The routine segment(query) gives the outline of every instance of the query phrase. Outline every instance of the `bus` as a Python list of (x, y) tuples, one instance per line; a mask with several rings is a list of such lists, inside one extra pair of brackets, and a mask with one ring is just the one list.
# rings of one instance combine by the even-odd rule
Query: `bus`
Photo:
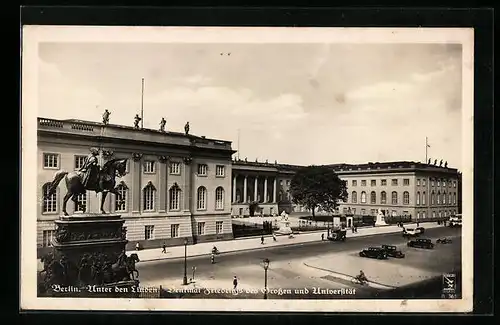
[(457, 214), (450, 216), (449, 221), (449, 226), (452, 227), (461, 227), (462, 225), (462, 214)]

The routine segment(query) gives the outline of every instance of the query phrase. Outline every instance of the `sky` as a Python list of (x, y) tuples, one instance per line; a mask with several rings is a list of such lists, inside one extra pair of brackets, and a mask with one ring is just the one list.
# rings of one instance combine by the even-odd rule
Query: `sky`
[(396, 44), (278, 43), (274, 44), (154, 43), (65, 43), (39, 43), (39, 91), (38, 98), (39, 116), (58, 119), (78, 119), (100, 122), (105, 108), (111, 112), (110, 123), (133, 126), (134, 115), (141, 112), (141, 78), (145, 79), (144, 98), (144, 127), (158, 129), (162, 116), (167, 120), (167, 130), (183, 132), (185, 122), (190, 121), (190, 134), (231, 141), (242, 159), (308, 165), (312, 164), (361, 163), (401, 160), (424, 161), (426, 136), (430, 145), (428, 158), (447, 161), (450, 167), (461, 168), (462, 76), (462, 49), (460, 44)]

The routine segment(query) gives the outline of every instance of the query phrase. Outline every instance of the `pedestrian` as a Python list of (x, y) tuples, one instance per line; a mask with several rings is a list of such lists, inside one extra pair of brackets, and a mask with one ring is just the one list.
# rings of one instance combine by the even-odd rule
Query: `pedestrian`
[(264, 244), (264, 237), (262, 234), (261, 239), (261, 244)]
[(358, 229), (356, 225), (355, 227), (354, 230), (355, 228), (355, 233), (359, 232), (358, 231)]
[(140, 245), (138, 241), (136, 244), (136, 250), (139, 251), (140, 249)]
[(166, 253), (165, 254), (167, 253), (166, 248), (166, 243), (164, 242), (162, 246), (162, 253)]
[(277, 241), (275, 233), (273, 233), (272, 237), (273, 235), (273, 241), (276, 242)]
[(324, 233), (322, 233), (321, 236), (321, 240), (324, 241)]
[(238, 281), (236, 276), (234, 276), (233, 281), (233, 290), (236, 290), (237, 289)]

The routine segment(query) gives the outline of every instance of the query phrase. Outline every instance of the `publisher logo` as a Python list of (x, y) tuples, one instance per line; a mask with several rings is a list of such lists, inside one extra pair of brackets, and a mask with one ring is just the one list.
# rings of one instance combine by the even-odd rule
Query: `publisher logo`
[(443, 274), (442, 283), (442, 292), (448, 294), (454, 294), (456, 290), (456, 275), (451, 273), (449, 274)]

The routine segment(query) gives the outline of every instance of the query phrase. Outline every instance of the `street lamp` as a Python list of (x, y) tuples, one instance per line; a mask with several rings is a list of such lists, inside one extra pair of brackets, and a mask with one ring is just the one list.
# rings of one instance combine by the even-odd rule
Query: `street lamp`
[(184, 270), (183, 285), (187, 285), (188, 284), (187, 279), (187, 246), (188, 242), (187, 238), (185, 239), (184, 240)]
[(267, 299), (267, 273), (270, 261), (270, 260), (266, 258), (266, 259), (263, 260), (263, 265), (265, 272), (265, 281), (264, 288), (265, 290), (264, 295), (264, 299)]

